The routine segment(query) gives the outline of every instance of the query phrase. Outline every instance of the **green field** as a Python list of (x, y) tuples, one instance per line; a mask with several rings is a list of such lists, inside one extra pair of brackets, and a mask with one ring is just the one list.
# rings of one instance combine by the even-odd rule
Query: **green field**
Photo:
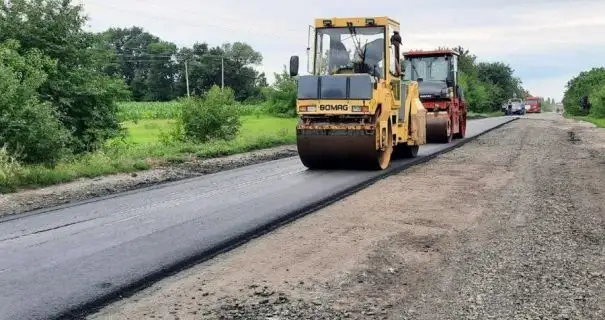
[[(168, 102), (124, 102), (119, 104), (118, 117), (121, 121), (155, 120), (175, 119), (177, 117), (179, 110), (179, 103), (176, 101), (170, 101)], [(255, 110), (259, 110), (263, 107), (259, 105), (239, 105), (242, 115), (251, 115), (255, 114)]]
[(64, 160), (53, 169), (42, 166), (23, 166), (11, 177), (0, 180), (0, 192), (13, 191), (18, 188), (43, 186), (70, 181), (83, 177), (95, 177), (114, 173), (138, 171), (169, 163), (186, 161), (193, 158), (202, 159), (229, 155), (281, 145), (295, 143), (295, 132), (296, 118), (279, 118), (261, 114), (257, 110), (261, 106), (240, 106), (243, 111), (242, 126), (238, 135), (234, 140), (228, 141), (220, 140), (202, 144), (171, 142), (165, 138), (173, 128), (179, 105), (175, 102), (166, 102), (132, 103), (119, 104), (119, 117), (127, 131), (126, 139), (115, 139), (108, 141), (103, 149), (91, 154)]

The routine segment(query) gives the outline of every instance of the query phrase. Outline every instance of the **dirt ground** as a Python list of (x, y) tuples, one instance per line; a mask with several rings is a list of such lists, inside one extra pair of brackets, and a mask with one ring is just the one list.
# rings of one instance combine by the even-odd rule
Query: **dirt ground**
[(9, 194), (0, 194), (0, 217), (63, 204), (74, 201), (79, 201), (150, 186), (156, 184), (188, 178), (268, 161), (297, 155), (296, 146), (287, 145), (213, 159), (199, 160), (193, 159), (184, 163), (139, 172), (131, 174), (118, 174), (92, 179), (84, 178), (73, 182), (37, 189), (27, 190)]
[(339, 202), (214, 259), (160, 282), (132, 297), (106, 307), (89, 319), (605, 319), (605, 143), (605, 131), (569, 121), (554, 115), (536, 115), (513, 122), (447, 154), (384, 180)]

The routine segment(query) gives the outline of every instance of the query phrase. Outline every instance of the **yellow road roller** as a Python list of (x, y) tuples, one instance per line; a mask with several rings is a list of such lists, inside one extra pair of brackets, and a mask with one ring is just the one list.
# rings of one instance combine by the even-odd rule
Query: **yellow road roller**
[(400, 23), (388, 17), (353, 17), (349, 18), (325, 18), (315, 19), (315, 24), (309, 28), (308, 74), (299, 75), (299, 56), (290, 57), (290, 77), (297, 77), (297, 97), (296, 106), (299, 119), (296, 129), (298, 154), (303, 164), (310, 169), (338, 169), (342, 168), (383, 170), (389, 166), (392, 157), (399, 158), (416, 157), (420, 146), (426, 143), (426, 112), (419, 98), (418, 81), (402, 81), (401, 37), (399, 33)]

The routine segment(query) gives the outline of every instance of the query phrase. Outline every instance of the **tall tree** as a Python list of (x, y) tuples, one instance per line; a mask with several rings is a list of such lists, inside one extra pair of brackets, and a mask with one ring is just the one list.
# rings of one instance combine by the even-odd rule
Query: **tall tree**
[(494, 87), (491, 91), (490, 96), (494, 99), (492, 108), (497, 109), (502, 102), (516, 95), (519, 98), (525, 98), (527, 95), (526, 91), (521, 87), (521, 82), (519, 78), (514, 77), (514, 70), (509, 65), (502, 62), (495, 62), (489, 63), (485, 62), (477, 63), (477, 68), (478, 76), (480, 80), (493, 85)]
[(71, 144), (72, 149), (78, 152), (92, 150), (101, 145), (105, 140), (118, 134), (120, 127), (116, 116), (117, 110), (116, 99), (123, 98), (126, 92), (122, 82), (101, 73), (107, 58), (107, 51), (98, 46), (94, 35), (83, 30), (87, 18), (82, 14), (83, 8), (79, 5), (72, 5), (69, 0), (12, 0), (10, 6), (3, 3), (0, 7), (0, 41), (14, 39), (20, 42), (19, 54), (24, 54), (32, 49), (38, 49), (46, 56), (57, 61), (56, 67), (48, 71), (48, 78), (38, 90), (43, 101), (51, 102), (60, 113), (61, 119), (66, 128), (74, 135)]
[(476, 74), (476, 70), (475, 66), (476, 60), (476, 55), (471, 54), (469, 50), (462, 47), (463, 46), (458, 46), (453, 50), (459, 53), (459, 68), (460, 72), (473, 76)]
[(514, 76), (514, 70), (508, 65), (501, 62), (477, 62), (477, 57), (464, 47), (459, 46), (453, 49), (459, 53), (459, 82), (465, 93), (465, 96), (469, 104), (469, 110), (476, 112), (489, 112), (499, 110), (501, 103), (507, 99), (515, 95), (522, 99), (530, 94), (523, 87), (520, 79)]
[(108, 75), (113, 75), (122, 77), (131, 90), (133, 99), (138, 101), (143, 100), (169, 100), (174, 98), (174, 81), (177, 68), (173, 57), (177, 52), (176, 45), (162, 40), (138, 27), (134, 26), (130, 28), (111, 28), (102, 33), (102, 40), (106, 47), (112, 49), (115, 55), (111, 63), (106, 64), (105, 71)]
[[(262, 55), (247, 44), (239, 42), (227, 43), (217, 47), (210, 47), (205, 43), (195, 43), (192, 48), (182, 48), (177, 55), (178, 65), (177, 87), (180, 94), (186, 93), (185, 65), (186, 61), (189, 77), (190, 91), (195, 94), (200, 94), (208, 90), (214, 85), (220, 85), (223, 79), (225, 85), (233, 89), (237, 100), (241, 101), (260, 95), (259, 80), (266, 83), (266, 77), (253, 68), (262, 62)], [(223, 77), (222, 68), (224, 68), (224, 80)]]
[[(598, 110), (588, 110), (583, 108), (582, 101), (586, 96), (589, 101), (587, 102), (591, 103), (590, 99), (594, 96), (597, 96), (596, 101), (599, 104), (601, 93), (605, 84), (605, 68), (601, 67), (599, 68), (593, 68), (589, 71), (582, 71), (575, 77), (568, 81), (564, 95), (563, 101), (565, 112), (571, 115), (587, 115), (589, 111), (599, 113), (601, 112)], [(605, 114), (605, 105), (603, 105), (603, 109)]]

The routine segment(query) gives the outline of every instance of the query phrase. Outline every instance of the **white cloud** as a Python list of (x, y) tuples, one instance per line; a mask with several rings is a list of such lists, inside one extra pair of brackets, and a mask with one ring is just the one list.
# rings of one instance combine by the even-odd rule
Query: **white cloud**
[[(264, 58), (262, 69), (268, 73), (268, 78), (272, 80), (272, 72), (279, 72), (292, 54), (301, 55), (301, 69), (306, 69), (307, 26), (317, 17), (384, 15), (387, 7), (390, 16), (400, 20), (404, 45), (409, 48), (426, 48), (463, 45), (484, 60), (502, 60), (517, 66), (517, 71), (523, 73), (523, 64), (514, 62), (516, 57), (530, 55), (539, 59), (540, 55), (549, 61), (555, 61), (564, 53), (581, 50), (587, 47), (605, 48), (605, 20), (601, 17), (605, 9), (605, 2), (596, 0), (571, 1), (563, 0), (494, 0), (490, 1), (472, 0), (449, 1), (427, 0), (412, 3), (398, 0), (387, 0), (379, 6), (374, 1), (326, 0), (308, 0), (303, 3), (273, 0), (260, 0), (254, 1), (232, 0), (213, 1), (173, 0), (169, 2), (158, 0), (80, 0), (91, 17), (90, 25), (93, 30), (99, 31), (112, 26), (140, 26), (166, 40), (174, 42), (181, 46), (190, 45), (197, 41), (216, 45), (229, 41), (245, 41), (261, 52)], [(574, 73), (533, 79), (523, 82), (539, 91), (543, 90), (554, 96), (570, 77), (586, 66), (578, 64)], [(565, 61), (571, 69), (575, 61)]]

